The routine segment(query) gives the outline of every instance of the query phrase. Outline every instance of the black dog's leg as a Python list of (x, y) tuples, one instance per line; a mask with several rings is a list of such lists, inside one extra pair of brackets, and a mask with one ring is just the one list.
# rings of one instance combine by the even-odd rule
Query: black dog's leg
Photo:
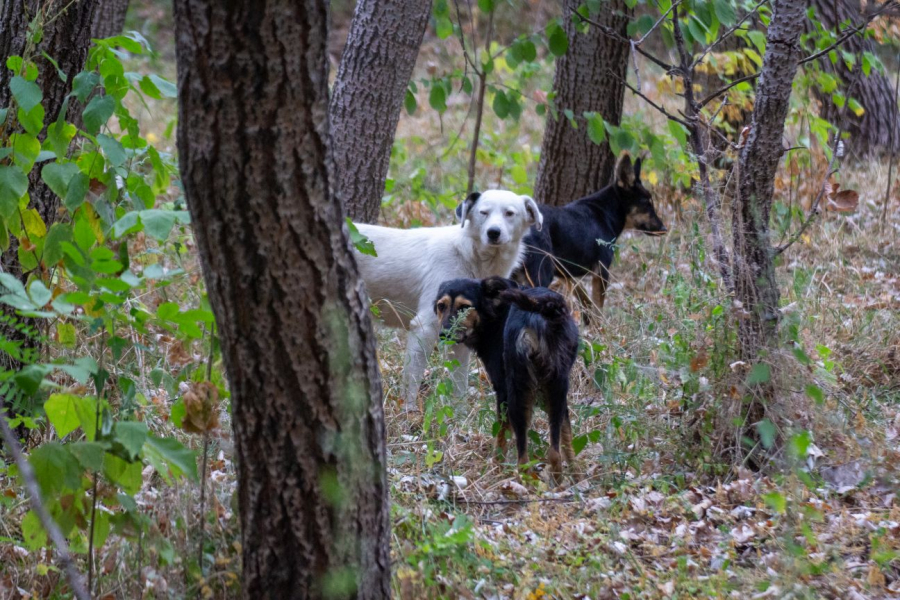
[(497, 418), (499, 425), (496, 441), (496, 458), (500, 463), (504, 460), (506, 454), (507, 444), (507, 434), (510, 429), (510, 422), (508, 412), (508, 402), (504, 394), (498, 391), (496, 392), (497, 408)]
[(563, 430), (568, 422), (567, 396), (569, 384), (567, 378), (560, 378), (548, 384), (547, 393), (547, 406), (550, 429), (550, 447), (548, 455), (551, 471), (554, 475), (562, 474), (562, 461), (560, 451), (560, 444)]
[(515, 434), (517, 451), (517, 462), (520, 466), (529, 462), (527, 451), (527, 435), (531, 420), (531, 412), (532, 398), (528, 390), (519, 385), (512, 384), (508, 399), (508, 415), (510, 424)]

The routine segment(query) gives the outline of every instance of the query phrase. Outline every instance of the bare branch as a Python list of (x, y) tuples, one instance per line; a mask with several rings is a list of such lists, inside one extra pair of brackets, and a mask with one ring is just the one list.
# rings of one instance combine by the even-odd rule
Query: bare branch
[(898, 3), (894, 0), (890, 0), (868, 15), (861, 25), (854, 27), (850, 27), (830, 46), (799, 61), (800, 65), (813, 61), (826, 55), (833, 50), (844, 43), (848, 39), (867, 27), (872, 21), (890, 10), (898, 7)]
[[(571, 10), (572, 14), (577, 17), (582, 21), (596, 27), (599, 31), (605, 35), (623, 43), (630, 44), (633, 42), (629, 38), (621, 35), (613, 29), (603, 24), (584, 16), (576, 10)], [(666, 71), (667, 73), (673, 70), (673, 66), (663, 61), (657, 57), (643, 50), (639, 45), (633, 46), (637, 52)]]
[(719, 96), (723, 94), (741, 83), (754, 80), (758, 78), (760, 74), (759, 72), (741, 77), (735, 80), (721, 88), (709, 94), (701, 100), (699, 106), (702, 108)]
[(681, 0), (677, 0), (670, 7), (639, 40), (632, 44), (639, 46), (643, 44), (646, 40), (665, 20), (670, 12), (678, 6), (681, 2)]
[(64, 568), (67, 580), (75, 597), (79, 600), (90, 600), (82, 575), (75, 565), (69, 550), (64, 536), (44, 505), (41, 498), (40, 489), (31, 466), (22, 453), (22, 449), (7, 422), (6, 409), (0, 396), (0, 434), (6, 447), (12, 455), (27, 489), (32, 509), (38, 517), (44, 529), (48, 534), (56, 549), (57, 558)]
[(618, 77), (609, 68), (608, 72), (613, 76), (633, 93), (641, 98), (651, 106), (670, 120), (677, 122), (689, 129), (692, 127), (684, 120), (670, 113), (664, 108), (650, 99), (645, 95), (625, 81)]

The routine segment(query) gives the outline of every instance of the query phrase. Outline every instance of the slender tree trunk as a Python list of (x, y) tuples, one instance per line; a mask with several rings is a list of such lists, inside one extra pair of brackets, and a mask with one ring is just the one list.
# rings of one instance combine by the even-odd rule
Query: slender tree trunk
[(739, 187), (733, 212), (733, 230), (734, 246), (733, 261), (736, 299), (743, 304), (744, 313), (739, 322), (739, 335), (742, 358), (755, 361), (760, 349), (774, 342), (778, 318), (779, 289), (775, 277), (774, 254), (769, 234), (769, 222), (774, 190), (774, 180), (783, 151), (783, 134), (793, 82), (801, 55), (798, 42), (805, 20), (805, 0), (773, 0), (773, 14), (767, 33), (767, 47), (759, 80), (749, 136), (739, 158)]
[[(890, 152), (891, 139), (900, 139), (900, 116), (891, 83), (887, 76), (873, 69), (868, 77), (861, 76), (851, 95), (857, 99), (865, 111), (861, 116), (856, 116), (851, 110), (847, 114), (847, 130), (850, 134), (850, 145), (856, 153), (866, 155), (873, 151)], [(816, 15), (826, 29), (847, 28), (847, 21), (854, 25), (863, 22), (860, 0), (809, 0), (809, 5), (815, 8)], [(835, 65), (825, 56), (820, 63), (826, 72), (835, 73), (845, 84), (849, 84), (856, 75), (850, 71), (843, 60), (838, 60)], [(870, 39), (865, 39), (857, 35), (846, 40), (841, 49), (855, 56), (862, 51), (875, 52), (875, 43)], [(833, 102), (830, 94), (819, 94), (822, 107), (822, 116), (837, 126), (841, 111)]]
[[(6, 59), (14, 55), (33, 60), (38, 67), (39, 75), (36, 81), (43, 94), (42, 104), (45, 111), (44, 124), (53, 123), (58, 117), (65, 99), (71, 90), (72, 80), (84, 67), (90, 43), (90, 26), (98, 0), (80, 0), (71, 3), (54, 0), (5, 0), (0, 9), (0, 55), (4, 64), (0, 66), (0, 108), (8, 107), (12, 98), (9, 83), (16, 74), (5, 66)], [(55, 221), (59, 200), (40, 178), (40, 168), (35, 166), (29, 177), (30, 207), (37, 210), (48, 228)], [(24, 282), (27, 276), (22, 270), (18, 257), (18, 241), (12, 237), (10, 247), (0, 254), (0, 269), (17, 276)], [(0, 335), (30, 345), (34, 341), (15, 329), (0, 322)], [(42, 37), (36, 46), (28, 41), (28, 26), (36, 17), (42, 28)], [(0, 356), (0, 367), (16, 370), (22, 366), (3, 352)], [(65, 78), (59, 76), (56, 67), (43, 57), (42, 52), (54, 59)]]
[(358, 0), (333, 90), (330, 105), (336, 181), (349, 216), (355, 220), (372, 223), (378, 219), (394, 137), (404, 99), (431, 11), (431, 0)]
[[(579, 33), (570, 17), (573, 11), (583, 4), (582, 0), (564, 0), (562, 13), (569, 44), (568, 52), (557, 59), (554, 82), (555, 104), (559, 111), (559, 118), (548, 117), (541, 152), (541, 157), (535, 189), (535, 198), (540, 202), (553, 205), (563, 205), (601, 189), (610, 182), (616, 161), (607, 142), (597, 145), (590, 140), (583, 112), (598, 112), (607, 122), (617, 125), (621, 122), (625, 88), (622, 82), (626, 76), (630, 52), (630, 46), (605, 35), (596, 27), (592, 27), (585, 33)], [(612, 0), (603, 3), (602, 14), (596, 20), (626, 36), (629, 10), (624, 0)], [(569, 121), (561, 112), (566, 109), (573, 111), (579, 129), (573, 128)]]
[(121, 34), (123, 30), (129, 4), (129, 0), (100, 0), (93, 22), (92, 37), (97, 38), (107, 38)]
[(210, 299), (217, 320), (232, 396), (243, 548), (243, 592), (245, 598), (387, 598), (390, 592), (389, 529), (383, 412), (374, 338), (363, 291), (342, 225), (342, 210), (334, 192), (328, 123), (327, 56), (328, 13), (326, 0), (273, 0), (259, 1), (175, 0), (180, 115), (178, 141), (181, 170)]

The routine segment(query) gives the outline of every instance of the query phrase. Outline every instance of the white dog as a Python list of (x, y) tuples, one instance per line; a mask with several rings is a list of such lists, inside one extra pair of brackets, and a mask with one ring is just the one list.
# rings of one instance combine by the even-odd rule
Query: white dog
[[(533, 225), (540, 230), (543, 218), (533, 198), (502, 190), (490, 190), (480, 194), (474, 192), (463, 203), (461, 213), (462, 226), (399, 229), (363, 224), (355, 225), (360, 232), (373, 242), (377, 257), (356, 253), (357, 262), (371, 300), (379, 306), (381, 318), (390, 326), (406, 328), (410, 331), (404, 373), (403, 392), (406, 410), (415, 409), (418, 391), (426, 366), (428, 356), (438, 340), (440, 324), (432, 306), (440, 284), (447, 280), (458, 278), (508, 277), (521, 262), (524, 251), (522, 239)], [(463, 394), (467, 389), (469, 351), (462, 344), (453, 346), (453, 356), (459, 363), (452, 376), (457, 393)]]

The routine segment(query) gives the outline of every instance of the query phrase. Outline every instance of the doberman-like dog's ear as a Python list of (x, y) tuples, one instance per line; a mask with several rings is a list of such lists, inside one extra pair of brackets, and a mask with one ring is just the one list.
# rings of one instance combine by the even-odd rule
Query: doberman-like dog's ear
[(525, 204), (525, 208), (528, 219), (528, 224), (534, 226), (537, 231), (542, 231), (543, 217), (536, 202), (531, 197), (522, 195), (522, 198)]
[(518, 288), (518, 284), (512, 280), (498, 276), (494, 276), (482, 280), (482, 292), (485, 298), (492, 299), (498, 297), (500, 293), (508, 289), (514, 288)]
[(641, 175), (642, 157), (639, 156), (636, 160), (634, 164), (634, 173), (635, 181), (639, 182), (641, 179)]
[(461, 222), (461, 226), (465, 227), (465, 223), (471, 210), (477, 202), (481, 194), (478, 192), (473, 192), (456, 208), (456, 213)]
[(615, 175), (616, 185), (624, 189), (629, 189), (633, 187), (636, 180), (636, 169), (633, 167), (630, 155), (626, 151), (620, 158), (616, 166)]

